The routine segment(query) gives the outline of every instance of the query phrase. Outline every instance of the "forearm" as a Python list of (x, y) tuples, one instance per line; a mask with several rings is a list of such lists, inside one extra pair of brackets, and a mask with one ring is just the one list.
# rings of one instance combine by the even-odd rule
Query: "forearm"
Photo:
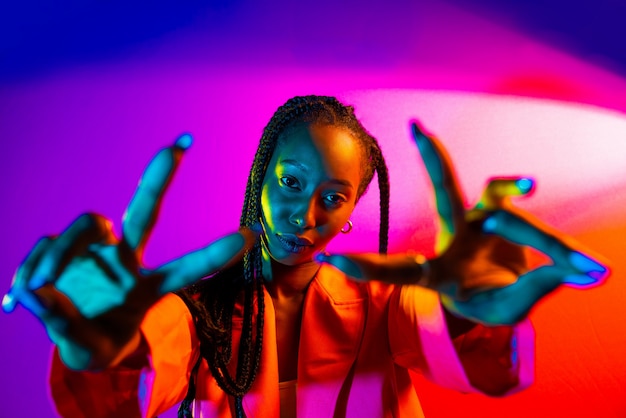
[(534, 367), (534, 335), (529, 323), (525, 321), (513, 327), (490, 327), (474, 323), (447, 313), (441, 304), (438, 293), (413, 286), (404, 286), (396, 290), (390, 299), (389, 326), (390, 344), (394, 359), (399, 365), (412, 369), (419, 369), (429, 378), (440, 385), (464, 392), (480, 392), (492, 395), (501, 395), (522, 389), (532, 382)]

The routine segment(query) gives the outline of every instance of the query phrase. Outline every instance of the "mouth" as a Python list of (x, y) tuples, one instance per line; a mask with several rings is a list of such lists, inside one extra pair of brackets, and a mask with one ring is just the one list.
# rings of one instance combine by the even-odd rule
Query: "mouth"
[(286, 251), (297, 254), (301, 253), (305, 251), (309, 248), (313, 246), (312, 242), (306, 239), (305, 239), (290, 235), (282, 235), (276, 234), (277, 240)]

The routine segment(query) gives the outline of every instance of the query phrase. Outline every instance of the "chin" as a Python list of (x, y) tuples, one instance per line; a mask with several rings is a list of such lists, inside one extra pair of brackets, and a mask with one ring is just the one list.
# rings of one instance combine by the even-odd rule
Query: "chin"
[(272, 254), (271, 258), (276, 262), (286, 266), (295, 266), (299, 265), (313, 262), (313, 255), (309, 254), (305, 255), (306, 254), (280, 254), (276, 256)]
[(270, 244), (269, 247), (269, 255), (272, 260), (277, 263), (287, 266), (295, 266), (308, 263), (314, 262), (313, 257), (316, 251), (312, 249), (308, 249), (302, 252), (298, 253), (289, 252), (281, 247)]

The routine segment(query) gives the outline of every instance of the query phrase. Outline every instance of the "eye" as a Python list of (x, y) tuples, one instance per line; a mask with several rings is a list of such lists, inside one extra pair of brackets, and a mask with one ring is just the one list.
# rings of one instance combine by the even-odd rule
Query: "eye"
[(338, 206), (347, 201), (347, 199), (343, 196), (339, 194), (329, 194), (324, 197), (324, 200), (327, 205), (328, 206), (333, 207)]
[(280, 183), (285, 186), (289, 188), (295, 189), (299, 189), (299, 184), (298, 180), (291, 176), (283, 176), (279, 178)]

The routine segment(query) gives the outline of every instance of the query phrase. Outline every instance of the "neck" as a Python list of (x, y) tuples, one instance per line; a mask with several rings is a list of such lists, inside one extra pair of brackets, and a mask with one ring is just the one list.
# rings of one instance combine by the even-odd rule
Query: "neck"
[[(266, 287), (272, 298), (279, 299), (297, 297), (301, 297), (305, 294), (308, 287), (320, 268), (319, 264), (313, 261), (293, 266), (284, 265), (270, 259), (268, 263), (264, 263), (264, 276), (266, 283)], [(270, 274), (265, 274), (266, 270)]]

